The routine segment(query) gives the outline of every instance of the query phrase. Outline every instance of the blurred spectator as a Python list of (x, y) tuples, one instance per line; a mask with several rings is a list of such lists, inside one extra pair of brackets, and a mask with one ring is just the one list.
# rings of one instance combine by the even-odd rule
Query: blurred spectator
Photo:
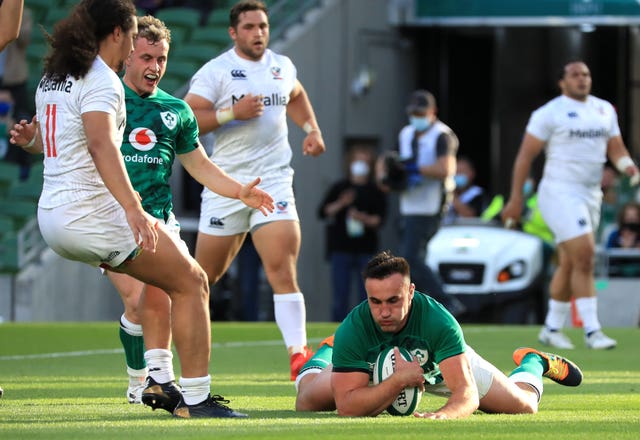
[(603, 196), (600, 217), (600, 221), (598, 231), (596, 236), (597, 242), (606, 241), (607, 237), (605, 235), (608, 227), (615, 224), (616, 220), (616, 215), (621, 204), (618, 201), (618, 195), (620, 183), (618, 173), (611, 164), (607, 163), (604, 167), (601, 182), (601, 188)]
[[(608, 253), (608, 275), (614, 277), (636, 277), (640, 276), (640, 204), (636, 202), (629, 202), (624, 204), (618, 213), (617, 224), (617, 228), (610, 233), (605, 246), (612, 251)], [(621, 251), (626, 250), (627, 252), (620, 254), (617, 250)]]
[(617, 220), (617, 228), (610, 233), (605, 244), (607, 248), (615, 248), (640, 249), (640, 204), (636, 202), (628, 202), (622, 206), (618, 213)]
[(443, 220), (444, 225), (454, 223), (457, 218), (466, 218), (479, 217), (485, 207), (485, 192), (483, 188), (474, 184), (476, 174), (476, 170), (472, 161), (466, 157), (458, 157), (456, 167), (456, 174), (454, 178), (456, 186), (451, 207), (447, 212)]
[(326, 251), (331, 267), (333, 293), (332, 312), (332, 321), (341, 322), (352, 307), (351, 300), (352, 286), (357, 283), (358, 302), (366, 299), (366, 292), (360, 274), (373, 254), (378, 251), (378, 232), (386, 215), (386, 196), (372, 180), (372, 170), (374, 159), (372, 149), (366, 146), (354, 146), (348, 153), (349, 170), (348, 177), (335, 182), (328, 191), (318, 209), (319, 218), (326, 220)]
[(13, 100), (9, 91), (0, 89), (0, 160), (7, 160), (9, 155), (8, 153), (10, 148), (16, 148), (8, 142), (10, 136), (9, 131), (13, 126), (14, 122), (12, 114)]
[(618, 214), (626, 203), (633, 201), (639, 201), (638, 198), (639, 193), (637, 188), (631, 185), (629, 179), (620, 175), (610, 163), (604, 165), (601, 187), (603, 195), (599, 226), (596, 238), (598, 242), (606, 245), (607, 240), (611, 232), (616, 226)]

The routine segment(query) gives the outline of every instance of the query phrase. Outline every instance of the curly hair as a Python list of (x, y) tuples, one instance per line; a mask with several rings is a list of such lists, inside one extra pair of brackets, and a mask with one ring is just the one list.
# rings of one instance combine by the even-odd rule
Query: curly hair
[(116, 27), (120, 27), (125, 33), (134, 27), (136, 22), (136, 9), (131, 0), (83, 0), (74, 7), (66, 18), (59, 21), (54, 28), (53, 35), (47, 35), (51, 48), (44, 61), (44, 75), (54, 80), (61, 80), (70, 75), (77, 79), (83, 77), (89, 70), (99, 51), (100, 42), (113, 32)]
[(165, 39), (168, 43), (171, 43), (171, 32), (166, 26), (164, 22), (155, 17), (150, 15), (146, 15), (138, 18), (138, 32), (135, 39), (144, 38), (151, 42), (156, 43)]
[(239, 22), (239, 18), (240, 14), (249, 11), (260, 11), (264, 12), (267, 17), (269, 18), (268, 9), (263, 1), (257, 0), (242, 0), (233, 6), (230, 11), (230, 27), (236, 29)]
[(362, 273), (363, 280), (370, 279), (376, 279), (381, 280), (391, 275), (398, 273), (406, 277), (408, 277), (410, 273), (410, 266), (408, 262), (405, 258), (393, 255), (390, 251), (386, 250), (387, 251), (381, 251), (370, 259)]

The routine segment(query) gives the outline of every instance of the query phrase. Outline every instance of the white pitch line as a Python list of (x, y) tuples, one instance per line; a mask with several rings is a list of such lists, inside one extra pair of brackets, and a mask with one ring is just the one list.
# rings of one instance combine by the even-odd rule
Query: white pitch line
[[(106, 355), (121, 354), (125, 352), (121, 347), (117, 349), (103, 349), (63, 352), (46, 353), (19, 355), (0, 355), (0, 361), (39, 359), (45, 359), (88, 356), (97, 355)], [(212, 343), (212, 349), (221, 348), (238, 348), (247, 347), (270, 346), (283, 345), (283, 340), (268, 340), (266, 341), (243, 341), (220, 343)], [(486, 327), (473, 327), (463, 329), (464, 333), (485, 333), (505, 330), (499, 326), (488, 326)], [(307, 341), (313, 343), (321, 342), (324, 338), (311, 338)]]
[[(97, 355), (107, 355), (120, 354), (124, 353), (123, 348), (117, 349), (103, 349), (76, 351), (18, 355), (4, 355), (0, 356), (0, 361), (17, 360), (42, 359), (77, 357)], [(221, 348), (234, 348), (283, 345), (283, 340), (272, 340), (270, 341), (243, 341), (220, 343), (212, 343), (212, 349)], [(319, 342), (323, 339), (310, 339), (309, 342)]]

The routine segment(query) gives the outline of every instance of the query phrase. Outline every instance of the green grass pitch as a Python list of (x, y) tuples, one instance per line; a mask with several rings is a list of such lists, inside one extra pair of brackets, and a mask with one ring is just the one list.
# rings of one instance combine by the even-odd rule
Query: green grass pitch
[[(537, 415), (491, 415), (478, 412), (467, 419), (442, 421), (395, 417), (384, 414), (375, 418), (340, 418), (334, 413), (297, 413), (293, 410), (295, 390), (288, 377), (288, 358), (277, 327), (272, 323), (212, 323), (213, 343), (211, 368), (213, 391), (231, 400), (231, 407), (249, 414), (251, 418), (240, 420), (178, 420), (161, 410), (155, 411), (140, 405), (128, 405), (125, 396), (127, 381), (124, 357), (118, 338), (118, 323), (7, 323), (0, 325), (0, 385), (5, 391), (0, 403), (0, 439), (196, 439), (200, 438), (267, 439), (373, 439), (377, 438), (430, 439), (631, 439), (640, 439), (640, 328), (607, 329), (607, 333), (618, 340), (620, 346), (610, 351), (591, 351), (583, 347), (580, 329), (567, 330), (578, 348), (563, 352), (581, 367), (585, 375), (584, 383), (578, 388), (563, 387), (545, 379), (545, 392)], [(537, 327), (464, 325), (466, 339), (478, 352), (506, 373), (512, 369), (511, 352), (517, 347), (527, 345), (541, 348), (536, 341)], [(313, 346), (336, 329), (333, 323), (308, 323), (308, 335)], [(421, 410), (436, 409), (443, 403), (443, 399), (425, 394), (420, 405)], [(176, 376), (181, 371), (176, 357)]]

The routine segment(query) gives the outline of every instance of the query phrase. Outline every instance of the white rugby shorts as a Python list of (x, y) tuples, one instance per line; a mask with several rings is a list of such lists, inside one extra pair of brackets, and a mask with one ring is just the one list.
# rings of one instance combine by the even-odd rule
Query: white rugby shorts
[(38, 221), (41, 233), (47, 244), (57, 253), (63, 257), (71, 260), (83, 262), (95, 266), (105, 265), (116, 267), (123, 263), (138, 247), (126, 218), (125, 212), (111, 194), (104, 194), (97, 197), (71, 204), (64, 205), (51, 209), (38, 207)]
[(209, 193), (207, 197), (203, 197), (198, 231), (205, 234), (219, 236), (229, 236), (249, 232), (257, 226), (274, 221), (289, 220), (299, 221), (291, 181), (287, 180), (286, 182), (278, 181), (269, 183), (265, 181), (258, 186), (269, 194), (274, 199), (275, 211), (264, 216), (260, 210), (248, 207), (241, 200), (224, 197), (214, 193)]
[(538, 189), (538, 206), (544, 220), (553, 234), (556, 243), (561, 243), (585, 234), (596, 232), (599, 224), (602, 194), (599, 188), (593, 190), (580, 185), (546, 181), (542, 179)]
[[(467, 355), (475, 381), (480, 399), (484, 397), (490, 390), (495, 374), (501, 374), (497, 368), (476, 353), (471, 347), (467, 346), (465, 353)], [(445, 383), (441, 381), (441, 383), (434, 385), (425, 384), (425, 392), (437, 395), (448, 397), (451, 393)]]

